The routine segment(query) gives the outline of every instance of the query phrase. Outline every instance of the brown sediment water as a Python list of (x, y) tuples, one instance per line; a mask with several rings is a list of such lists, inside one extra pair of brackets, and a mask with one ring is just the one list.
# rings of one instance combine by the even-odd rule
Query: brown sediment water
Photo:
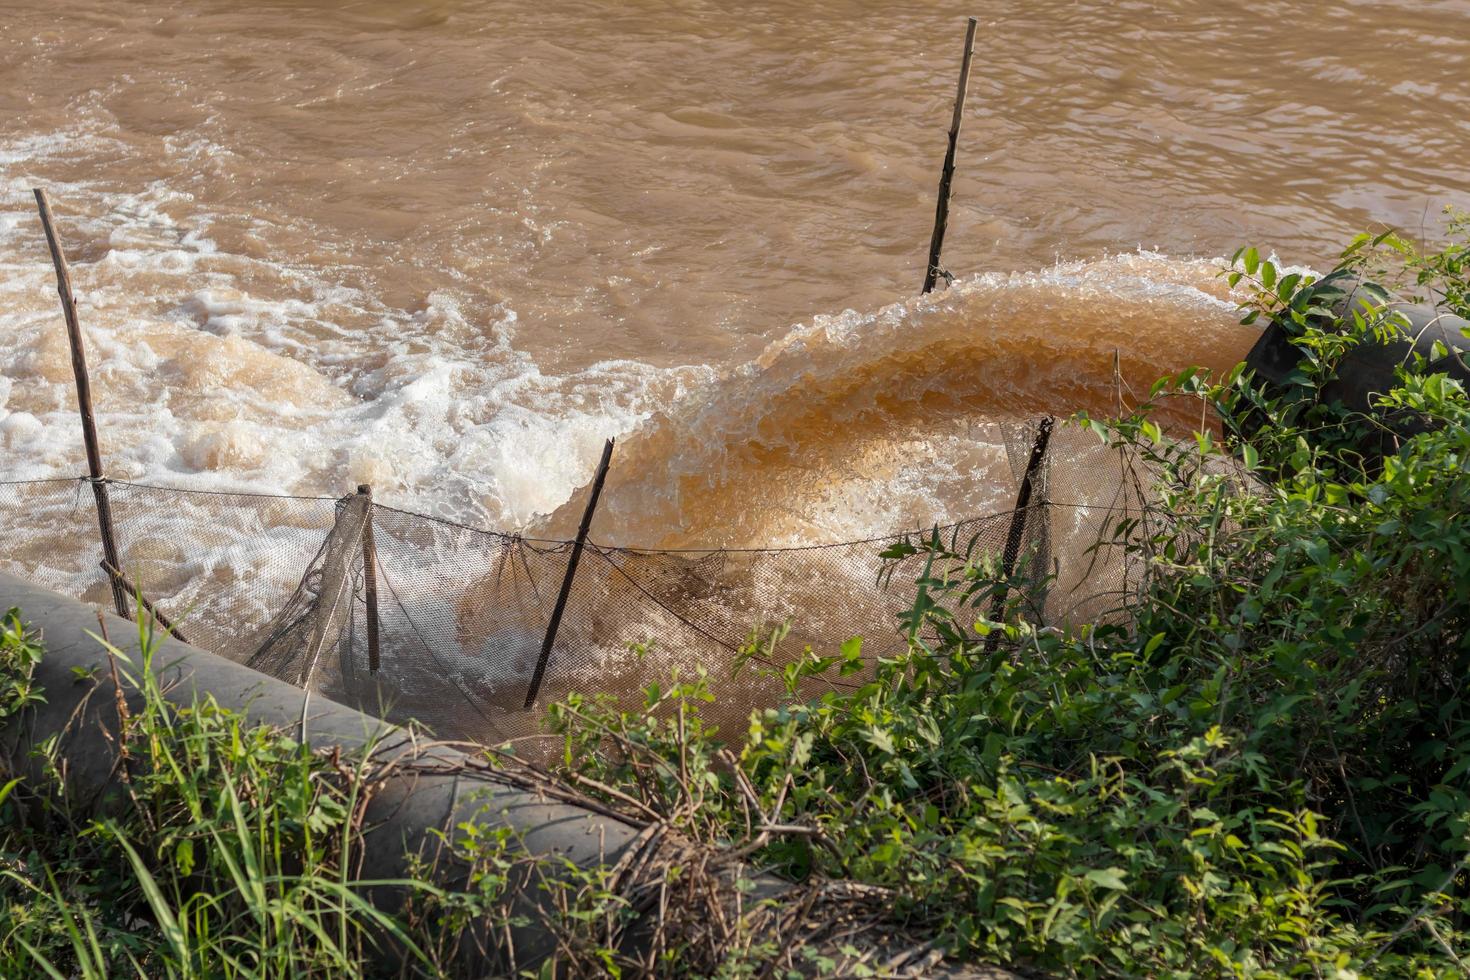
[(82, 471), (64, 334), (29, 188), (47, 186), (63, 226), (90, 345), (106, 465), (116, 477), (216, 489), (336, 494), (368, 481), (381, 501), (486, 526), (565, 532), (605, 436), (620, 438), (597, 535), (652, 545), (747, 544), (860, 537), (1000, 509), (998, 420), (1111, 405), (1114, 351), (1129, 385), (1191, 363), (1227, 368), (1250, 344), (1216, 275), (1223, 257), (1245, 242), (1319, 268), (1354, 231), (1385, 224), (1433, 236), (1441, 204), (1467, 201), (1470, 74), (1470, 2), (1013, 2), (977, 7), (981, 22), (944, 259), (958, 286), (917, 300), (966, 11), (944, 4), (774, 3), (397, 2), (8, 0), (0, 29), (0, 475), (9, 480)]

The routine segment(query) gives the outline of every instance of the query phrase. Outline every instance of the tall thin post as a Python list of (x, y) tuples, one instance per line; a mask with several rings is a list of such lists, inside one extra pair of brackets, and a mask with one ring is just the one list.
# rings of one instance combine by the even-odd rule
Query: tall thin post
[[(42, 188), (35, 188), (34, 193), (56, 272), (57, 284), (70, 345), (79, 408), (88, 463), (90, 482), (95, 495), (104, 561), (114, 569), (121, 567), (115, 541), (112, 513), (98, 445), (88, 371), (68, 265), (53, 223), (48, 196)], [(108, 575), (117, 613), (124, 618), (129, 618), (126, 594), (117, 577)]]
[[(990, 616), (993, 621), (998, 621), (1004, 613), (1009, 591), (1009, 583), (1019, 559), (1034, 489), (1036, 474), (1044, 460), (1054, 424), (1054, 418), (1049, 416), (1041, 421), (1018, 492), (1002, 559), (1002, 579), (999, 590), (993, 601)], [(999, 633), (992, 632), (986, 644), (987, 651), (992, 651), (999, 642)]]
[(922, 293), (927, 294), (933, 290), (942, 271), (940, 264), (941, 254), (947, 225), (957, 143), (962, 122), (972, 59), (977, 20), (971, 16), (968, 20), (962, 63), (952, 121), (948, 136), (948, 144), (939, 186), (935, 220)]
[(371, 485), (364, 484), (357, 487), (358, 494), (365, 498), (366, 509), (363, 532), (363, 559), (369, 672), (375, 675), (380, 667), (379, 620), (378, 599), (376, 577), (376, 552), (373, 528), (373, 506)]
[(554, 607), (550, 618), (538, 660), (531, 678), (524, 707), (529, 710), (536, 700), (573, 581), (610, 463), (614, 445), (614, 439), (607, 439), (591, 488), (590, 494), (569, 560), (567, 569)]

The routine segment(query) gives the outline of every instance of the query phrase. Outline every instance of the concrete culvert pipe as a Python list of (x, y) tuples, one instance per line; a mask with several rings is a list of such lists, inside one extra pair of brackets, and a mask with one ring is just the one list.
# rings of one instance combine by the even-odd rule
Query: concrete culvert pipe
[[(376, 737), (378, 758), (402, 758), (375, 789), (365, 813), (361, 876), (364, 880), (404, 879), (410, 873), (409, 855), (435, 853), (440, 842), (435, 831), (450, 832), (463, 821), (495, 822), (515, 830), (530, 854), (590, 869), (616, 859), (638, 836), (640, 827), (506, 784), (469, 755), (450, 746), (426, 742), (370, 716), (316, 696), (228, 660), (161, 635), (151, 663), (171, 702), (182, 706), (207, 693), (224, 707), (247, 713), (253, 721), (296, 731), (304, 716), (306, 740), (315, 748), (359, 748)], [(0, 573), (0, 610), (18, 606), (27, 625), (40, 631), (46, 652), (35, 674), (47, 697), (14, 732), (3, 732), (9, 759), (27, 759), (28, 749), (58, 735), (71, 799), (100, 800), (121, 788), (114, 784), (117, 715), (106, 654), (92, 634), (99, 632), (94, 608)], [(545, 898), (545, 889), (523, 881), (514, 911), (533, 924), (510, 929), (510, 949), (502, 938), (485, 968), (491, 972), (535, 965), (552, 951), (555, 941), (537, 921), (536, 908)], [(136, 663), (140, 663), (136, 624), (108, 614), (108, 637)], [(401, 889), (379, 889), (371, 897), (376, 905), (397, 912), (407, 895)], [(449, 863), (439, 865), (439, 883), (454, 888), (461, 870)], [(95, 677), (95, 683), (77, 682), (78, 671)], [(133, 706), (142, 701), (138, 691), (127, 691)], [(40, 775), (34, 762), (30, 776)]]
[[(794, 885), (770, 876), (755, 876), (753, 892), (734, 888), (741, 866), (722, 852), (681, 838), (661, 825), (641, 826), (593, 803), (558, 801), (556, 788), (492, 770), (469, 752), (421, 740), (378, 719), (324, 699), (210, 653), (161, 635), (151, 663), (171, 702), (182, 706), (207, 693), (224, 707), (247, 713), (252, 721), (294, 730), (305, 720), (305, 738), (315, 748), (359, 748), (377, 738), (377, 757), (396, 759), (369, 799), (363, 826), (361, 880), (403, 879), (410, 874), (411, 856), (442, 851), (440, 836), (467, 822), (510, 829), (535, 861), (513, 885), (501, 923), (483, 923), (464, 945), (473, 961), (460, 964), (465, 976), (501, 975), (537, 967), (556, 951), (551, 890), (542, 886), (547, 877), (567, 867), (614, 870), (665, 867), (673, 854), (682, 867), (711, 868), (717, 899), (734, 910), (761, 908), (751, 923), (779, 948), (824, 947), (823, 920), (844, 945), (854, 941), (839, 924), (857, 906), (890, 901), (882, 890), (837, 881)], [(99, 613), (89, 605), (0, 573), (0, 610), (18, 607), (26, 624), (39, 632), (46, 651), (35, 675), (47, 699), (0, 733), (6, 754), (35, 781), (42, 773), (30, 750), (54, 737), (65, 766), (68, 796), (104, 807), (121, 803), (121, 785), (115, 785), (117, 714), (107, 655), (96, 640)], [(940, 964), (939, 953), (896, 933), (872, 935), (863, 958), (885, 976), (1011, 977), (997, 969)], [(659, 941), (659, 929), (646, 914), (622, 932), (622, 952), (637, 962)], [(108, 636), (135, 664), (140, 662), (136, 625), (107, 613)], [(462, 887), (466, 869), (452, 858), (435, 863), (435, 883), (450, 889)], [(399, 912), (408, 896), (404, 888), (383, 886), (368, 895), (384, 911)], [(659, 902), (629, 902), (653, 912)], [(139, 692), (126, 691), (130, 703), (140, 705)], [(843, 957), (835, 946), (822, 950)]]
[[(1385, 312), (1395, 314), (1403, 336), (1385, 343), (1366, 342), (1349, 351), (1337, 366), (1334, 377), (1322, 384), (1315, 397), (1323, 404), (1338, 403), (1351, 412), (1368, 413), (1375, 397), (1395, 387), (1395, 369), (1421, 357), (1429, 373), (1444, 373), (1470, 388), (1470, 322), (1435, 306), (1404, 302), (1388, 294)], [(1294, 344), (1292, 334), (1279, 321), (1269, 323), (1244, 360), (1273, 397), (1287, 393), (1304, 358), (1304, 351)], [(1367, 292), (1363, 282), (1349, 272), (1335, 272), (1313, 284), (1313, 302), (1331, 309), (1337, 317), (1350, 318), (1354, 312), (1365, 313), (1380, 302), (1377, 292)], [(1404, 438), (1426, 430), (1424, 419), (1407, 412), (1386, 419), (1394, 429), (1358, 448), (1370, 462), (1394, 451), (1395, 436)], [(1248, 437), (1266, 421), (1258, 412), (1250, 412), (1240, 421)]]

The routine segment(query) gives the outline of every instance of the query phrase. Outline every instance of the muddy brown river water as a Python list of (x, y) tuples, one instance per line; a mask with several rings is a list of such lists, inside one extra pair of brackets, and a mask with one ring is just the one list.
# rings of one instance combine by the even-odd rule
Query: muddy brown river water
[(0, 478), (70, 475), (83, 469), (66, 349), (30, 187), (48, 186), (64, 226), (92, 354), (108, 468), (117, 477), (206, 488), (332, 494), (369, 480), (382, 501), (493, 527), (565, 530), (566, 516), (548, 519), (588, 477), (605, 436), (622, 440), (600, 533), (628, 543), (753, 543), (859, 537), (999, 508), (997, 419), (1109, 403), (1114, 351), (1134, 384), (1190, 362), (1226, 367), (1250, 344), (1216, 275), (1221, 259), (1246, 242), (1320, 268), (1355, 231), (1387, 224), (1433, 237), (1442, 204), (1470, 204), (1470, 2), (1009, 2), (977, 5), (981, 23), (945, 261), (960, 283), (930, 300), (917, 300), (966, 13), (952, 4), (631, 2), (327, 2), (6, 0), (0, 36)]

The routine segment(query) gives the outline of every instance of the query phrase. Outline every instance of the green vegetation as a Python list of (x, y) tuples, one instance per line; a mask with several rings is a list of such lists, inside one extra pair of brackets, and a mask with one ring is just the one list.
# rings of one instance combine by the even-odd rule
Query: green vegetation
[[(56, 744), (43, 745), (33, 761), (42, 778), (29, 786), (17, 775), (0, 792), (0, 975), (7, 977), (336, 977), (357, 975), (395, 953), (421, 973), (432, 974), (454, 957), (441, 922), (450, 916), (483, 915), (499, 898), (498, 880), (480, 874), (473, 892), (445, 895), (425, 878), (401, 883), (413, 892), (417, 914), (394, 918), (377, 911), (364, 896), (371, 883), (351, 880), (366, 787), (381, 774), (368, 747), (358, 753), (312, 752), (278, 729), (255, 725), (207, 698), (181, 708), (166, 701), (148, 662), (131, 666), (120, 651), (108, 645), (125, 690), (141, 691), (143, 708), (135, 714), (120, 703), (119, 777), (126, 800), (101, 812), (57, 789), (64, 774)], [(5, 616), (0, 634), (0, 721), (42, 696), (30, 678), (43, 650), (14, 609)], [(143, 624), (141, 648), (152, 651), (152, 637)], [(8, 768), (23, 769), (27, 760), (15, 759)]]
[[(1079, 419), (1151, 477), (1148, 512), (1119, 522), (1113, 534), (1142, 573), (1117, 612), (1100, 623), (1047, 629), (1020, 619), (1022, 581), (1000, 582), (993, 557), (936, 534), (895, 547), (885, 557), (924, 567), (903, 622), (908, 650), (867, 672), (857, 639), (832, 657), (808, 653), (784, 671), (791, 703), (754, 714), (747, 732), (716, 732), (700, 719), (719, 681), (703, 675), (653, 687), (639, 710), (577, 697), (552, 709), (565, 779), (609, 807), (800, 880), (848, 879), (874, 886), (893, 922), (955, 956), (1059, 976), (1465, 976), (1470, 958), (1470, 555), (1470, 398), (1430, 362), (1410, 361), (1368, 412), (1352, 410), (1321, 397), (1344, 355), (1402, 329), (1371, 288), (1352, 310), (1333, 307), (1349, 274), (1412, 290), (1470, 315), (1470, 260), (1461, 244), (1427, 254), (1390, 235), (1354, 241), (1335, 274), (1313, 281), (1242, 251), (1233, 280), (1251, 288), (1246, 317), (1277, 322), (1308, 357), (1286, 392), (1267, 393), (1239, 369), (1220, 379), (1189, 370), (1160, 384), (1124, 419)], [(446, 893), (416, 874), (407, 915), (375, 911), (350, 873), (371, 756), (317, 753), (207, 701), (170, 707), (144, 664), (119, 669), (146, 697), (118, 745), (128, 804), (102, 816), (16, 779), (0, 789), (0, 974), (7, 976), (340, 976), (367, 972), (452, 973), (458, 925), (497, 916), (512, 862), (506, 836), (470, 834), (459, 846), (477, 870), (469, 893)], [(595, 873), (562, 886), (563, 970), (639, 973), (611, 941), (634, 904)], [(13, 611), (0, 631), (0, 727), (43, 695), (29, 679), (41, 650)], [(665, 974), (759, 972), (750, 942), (724, 960), (674, 934), (656, 966)], [(1154, 417), (1163, 399), (1194, 399), (1226, 421), (1218, 431), (1171, 440)], [(795, 695), (809, 677), (861, 678), (861, 686), (808, 700)], [(1006, 616), (987, 618), (1000, 595), (1011, 596)], [(781, 637), (752, 638), (752, 655)], [(813, 955), (806, 972), (833, 968)]]
[[(1122, 521), (1115, 532), (1147, 574), (1116, 621), (1064, 631), (985, 618), (999, 589), (992, 560), (934, 537), (891, 552), (924, 556), (904, 655), (883, 662), (862, 688), (759, 713), (747, 734), (724, 747), (696, 721), (709, 692), (704, 678), (649, 692), (650, 716), (574, 700), (556, 714), (576, 767), (702, 838), (738, 844), (771, 825), (760, 858), (789, 873), (846, 876), (892, 888), (901, 914), (956, 954), (1067, 975), (1191, 976), (1463, 976), (1470, 958), (1470, 706), (1464, 686), (1470, 675), (1470, 474), (1470, 403), (1458, 385), (1411, 362), (1369, 413), (1353, 413), (1318, 396), (1348, 350), (1401, 329), (1370, 289), (1350, 312), (1324, 306), (1329, 289), (1391, 255), (1416, 287), (1468, 314), (1461, 246), (1427, 256), (1389, 236), (1356, 241), (1333, 277), (1286, 276), (1251, 250), (1239, 255), (1236, 280), (1254, 287), (1246, 318), (1277, 320), (1309, 356), (1289, 390), (1270, 398), (1239, 371), (1215, 381), (1191, 370), (1159, 383), (1149, 397), (1202, 400), (1227, 421), (1223, 434), (1167, 440), (1147, 403), (1118, 421), (1080, 420), (1156, 478), (1149, 519)], [(1405, 411), (1419, 422), (1380, 465), (1359, 450), (1401, 430)], [(836, 658), (808, 658), (797, 673), (852, 672), (856, 649)], [(1245, 443), (1236, 422), (1256, 412), (1271, 422)]]

